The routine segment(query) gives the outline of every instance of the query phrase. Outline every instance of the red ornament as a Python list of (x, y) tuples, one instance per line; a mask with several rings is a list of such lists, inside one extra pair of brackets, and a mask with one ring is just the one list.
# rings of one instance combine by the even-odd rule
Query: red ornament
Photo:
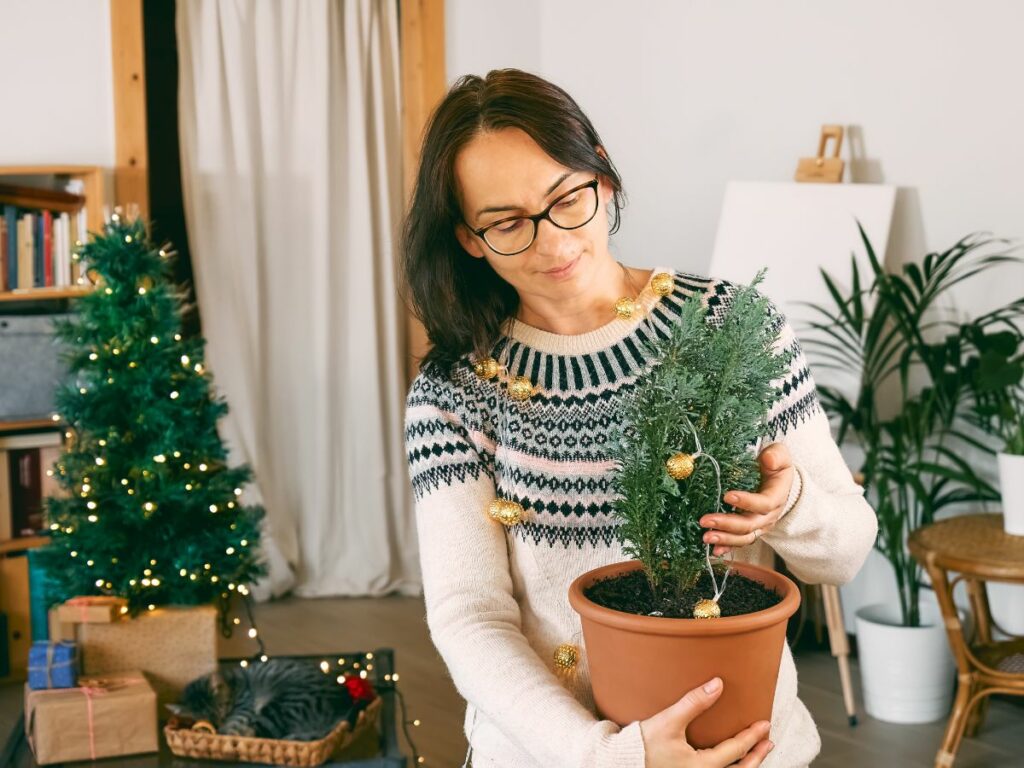
[(345, 685), (354, 701), (371, 701), (376, 698), (376, 694), (370, 682), (356, 675), (345, 674)]

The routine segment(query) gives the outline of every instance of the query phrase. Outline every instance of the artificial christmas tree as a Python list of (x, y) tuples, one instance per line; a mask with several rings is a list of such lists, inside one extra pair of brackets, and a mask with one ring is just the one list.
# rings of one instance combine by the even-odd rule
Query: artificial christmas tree
[(223, 627), (228, 627), (226, 607), (234, 591), (248, 598), (247, 584), (266, 571), (257, 557), (263, 508), (240, 502), (243, 485), (252, 477), (249, 466), (228, 467), (225, 448), (215, 426), (228, 407), (213, 394), (203, 358), (204, 339), (183, 337), (180, 326), (186, 297), (170, 279), (171, 250), (151, 245), (143, 221), (115, 214), (78, 254), (97, 289), (77, 301), (77, 317), (57, 324), (58, 337), (66, 344), (70, 379), (58, 392), (58, 415), (68, 423), (66, 448), (51, 471), (70, 496), (47, 498), (47, 521), (52, 541), (40, 554), (51, 581), (51, 601), (86, 595), (113, 595), (125, 598), (128, 617), (155, 606), (218, 604)]

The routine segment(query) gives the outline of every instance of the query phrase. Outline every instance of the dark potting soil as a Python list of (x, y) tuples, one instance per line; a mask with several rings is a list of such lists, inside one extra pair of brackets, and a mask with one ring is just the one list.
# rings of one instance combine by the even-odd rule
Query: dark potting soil
[[(664, 617), (675, 618), (693, 618), (693, 607), (699, 600), (713, 598), (714, 588), (710, 576), (706, 571), (702, 572), (695, 587), (683, 590), (677, 600), (672, 589), (663, 589), (663, 599), (655, 600), (642, 570), (637, 570), (626, 574), (599, 580), (583, 591), (586, 597), (601, 606), (631, 614), (646, 615), (659, 610)], [(780, 602), (782, 597), (772, 589), (734, 571), (729, 576), (719, 603), (722, 617), (744, 615), (766, 609)], [(722, 574), (716, 573), (720, 585)]]

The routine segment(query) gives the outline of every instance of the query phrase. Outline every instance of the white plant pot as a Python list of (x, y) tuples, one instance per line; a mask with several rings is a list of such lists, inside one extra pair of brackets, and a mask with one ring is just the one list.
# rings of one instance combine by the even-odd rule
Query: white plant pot
[(1009, 534), (1020, 536), (1024, 536), (1024, 456), (1010, 454), (998, 453), (998, 468), (1004, 519), (1004, 530)]
[(856, 631), (865, 710), (875, 719), (895, 723), (920, 723), (936, 721), (949, 713), (954, 688), (955, 666), (938, 606), (921, 600), (921, 627), (902, 627), (899, 605), (877, 604), (863, 607), (856, 611)]

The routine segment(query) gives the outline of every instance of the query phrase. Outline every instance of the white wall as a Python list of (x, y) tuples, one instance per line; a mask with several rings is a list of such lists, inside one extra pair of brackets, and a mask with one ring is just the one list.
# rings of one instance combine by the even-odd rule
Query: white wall
[(109, 0), (0, 0), (0, 71), (3, 80), (0, 93), (0, 166), (55, 163), (113, 166), (115, 157)]
[[(665, 262), (703, 274), (707, 270), (726, 181), (731, 179), (790, 181), (799, 157), (815, 155), (820, 125), (831, 122), (860, 127), (864, 159), (856, 163), (857, 181), (881, 181), (901, 186), (890, 247), (900, 258), (947, 247), (972, 230), (989, 230), (1000, 236), (1024, 236), (1024, 97), (1024, 4), (1010, 0), (901, 0), (836, 0), (825, 4), (799, 0), (651, 0), (629, 3), (618, 0), (568, 0), (507, 3), (502, 0), (447, 0), (447, 82), (464, 73), (486, 74), (489, 69), (512, 66), (533, 71), (564, 87), (592, 119), (622, 175), (629, 200), (613, 249), (625, 263), (650, 266)], [(1003, 301), (1020, 296), (1024, 271), (1016, 271), (1014, 281), (993, 278), (963, 295), (965, 300)], [(849, 160), (849, 136), (842, 151)]]
[[(889, 249), (890, 261), (919, 260), (927, 251), (944, 250), (972, 231), (987, 230), (1001, 237), (1024, 238), (1024, 3), (1007, 0), (835, 0), (825, 3), (802, 0), (644, 0), (568, 0), (510, 3), (500, 0), (446, 0), (448, 83), (465, 73), (484, 75), (491, 68), (516, 67), (538, 73), (565, 88), (591, 118), (622, 176), (630, 200), (612, 247), (622, 262), (640, 266), (668, 265), (707, 274), (725, 187), (729, 180), (790, 181), (799, 157), (815, 155), (820, 125), (833, 122), (848, 126), (842, 154), (850, 161), (851, 136), (860, 140), (846, 180), (887, 183), (899, 186)], [(1024, 295), (1024, 267), (1007, 267), (956, 293), (960, 311), (972, 314)], [(894, 599), (893, 579), (883, 558), (873, 555), (869, 566), (845, 593), (849, 610), (864, 601)], [(994, 611), (1016, 632), (1024, 629), (1024, 600), (1008, 587), (993, 598)], [(811, 264), (807, 273), (788, 276), (795, 280), (818, 280)], [(753, 275), (723, 275), (741, 281)]]

